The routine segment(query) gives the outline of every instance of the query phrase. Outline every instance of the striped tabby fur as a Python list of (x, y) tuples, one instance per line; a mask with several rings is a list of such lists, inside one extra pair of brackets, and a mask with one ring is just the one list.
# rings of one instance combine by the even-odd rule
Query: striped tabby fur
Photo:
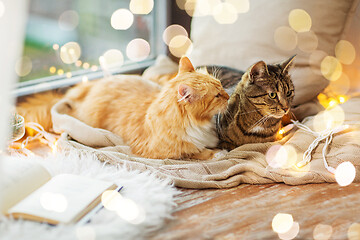
[(221, 80), (223, 86), (230, 96), (227, 112), (216, 115), (216, 127), (219, 139), (219, 147), (230, 150), (246, 143), (266, 142), (276, 140), (277, 134), (281, 126), (281, 121), (284, 115), (289, 113), (290, 108), (294, 95), (294, 86), (289, 74), (289, 70), (293, 64), (294, 56), (281, 63), (277, 64), (267, 65), (262, 60), (252, 66), (245, 72), (230, 68), (214, 66), (206, 66), (208, 72)]

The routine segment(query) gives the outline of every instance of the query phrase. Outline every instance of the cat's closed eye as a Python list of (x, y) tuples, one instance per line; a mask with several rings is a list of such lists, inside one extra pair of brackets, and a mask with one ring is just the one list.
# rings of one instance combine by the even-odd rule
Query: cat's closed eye
[(218, 98), (222, 95), (219, 93), (214, 97)]

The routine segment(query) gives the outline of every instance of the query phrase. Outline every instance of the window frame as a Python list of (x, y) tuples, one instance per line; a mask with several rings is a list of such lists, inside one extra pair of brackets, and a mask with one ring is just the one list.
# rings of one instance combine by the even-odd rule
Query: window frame
[[(169, 5), (167, 0), (154, 0), (154, 17), (153, 26), (154, 34), (151, 35), (151, 45), (153, 57), (142, 61), (123, 65), (123, 66), (118, 69), (109, 72), (112, 74), (139, 73), (146, 68), (154, 64), (157, 56), (163, 54), (167, 54), (167, 48), (162, 39), (162, 33), (168, 25), (170, 17)], [(72, 71), (72, 77), (68, 78), (64, 75), (60, 76), (52, 76), (16, 83), (15, 88), (12, 93), (17, 97), (20, 97), (37, 93), (71, 86), (81, 82), (83, 77), (86, 76), (89, 81), (105, 77), (103, 72), (100, 67), (98, 71), (84, 70)]]

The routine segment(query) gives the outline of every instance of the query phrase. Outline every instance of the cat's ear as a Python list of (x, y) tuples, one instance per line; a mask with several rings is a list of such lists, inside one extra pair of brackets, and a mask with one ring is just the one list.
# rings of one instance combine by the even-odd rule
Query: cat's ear
[(196, 70), (194, 68), (188, 57), (184, 56), (182, 57), (181, 58), (179, 62), (179, 73), (186, 72), (191, 72)]
[(290, 69), (294, 66), (294, 60), (296, 56), (295, 54), (294, 56), (293, 56), (286, 60), (281, 63), (280, 64), (281, 68), (283, 69), (282, 72), (283, 73), (288, 73)]
[(269, 75), (267, 66), (265, 62), (264, 61), (260, 61), (251, 66), (249, 73), (250, 81), (252, 83), (258, 78), (260, 78), (265, 77)]
[(191, 87), (185, 84), (180, 84), (178, 88), (178, 94), (179, 98), (178, 102), (185, 101), (190, 103), (196, 100), (197, 98), (197, 96), (194, 89)]

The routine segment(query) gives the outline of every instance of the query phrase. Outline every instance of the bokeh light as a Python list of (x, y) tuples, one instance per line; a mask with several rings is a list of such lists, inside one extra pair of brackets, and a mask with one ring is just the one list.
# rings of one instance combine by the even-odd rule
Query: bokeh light
[(119, 30), (125, 30), (131, 27), (132, 23), (133, 25), (134, 17), (133, 15), (130, 11), (126, 9), (118, 9), (112, 14), (111, 19), (111, 25), (114, 29)]
[(151, 12), (154, 6), (154, 0), (131, 0), (130, 3), (129, 7), (131, 12), (135, 14), (147, 14)]
[(313, 231), (313, 236), (314, 240), (326, 240), (330, 239), (331, 236), (333, 232), (333, 228), (329, 225), (323, 224), (317, 224)]
[(275, 215), (272, 221), (272, 227), (273, 231), (280, 234), (288, 232), (292, 227), (294, 222), (291, 214), (283, 213), (279, 213)]
[(335, 173), (335, 178), (337, 182), (340, 186), (345, 186), (349, 185), (354, 181), (356, 173), (356, 170), (354, 166), (351, 162), (343, 162), (337, 166)]
[(221, 1), (219, 0), (197, 0), (196, 2), (196, 6), (195, 11), (193, 14), (193, 16), (203, 16), (212, 15), (214, 7), (221, 3)]
[(72, 73), (71, 72), (67, 72), (66, 75), (67, 78), (71, 78), (72, 77)]
[(81, 60), (77, 60), (75, 63), (75, 66), (80, 67), (82, 65), (82, 61)]
[(110, 49), (103, 54), (102, 59), (102, 63), (99, 58), (100, 63), (104, 68), (108, 69), (121, 67), (122, 66), (124, 62), (124, 58), (122, 53), (120, 50), (114, 49)]
[(30, 58), (26, 56), (24, 56), (19, 59), (19, 61), (18, 59), (15, 65), (15, 71), (18, 76), (23, 77), (27, 75), (31, 72), (32, 68), (32, 62)]
[(186, 0), (184, 5), (184, 9), (189, 16), (195, 17), (197, 15), (194, 15), (196, 8), (197, 0)]
[(56, 72), (56, 67), (55, 66), (51, 66), (49, 69), (49, 71), (52, 75), (53, 74)]
[(188, 34), (185, 28), (180, 25), (176, 24), (175, 24), (168, 26), (164, 31), (162, 37), (164, 42), (168, 45), (170, 44), (170, 42), (175, 36), (182, 35), (186, 37), (188, 37)]
[(314, 50), (309, 57), (309, 63), (310, 67), (313, 72), (314, 73), (318, 75), (322, 75), (321, 70), (321, 63), (323, 60), (327, 55), (324, 51), (318, 50)]
[(5, 11), (5, 6), (3, 2), (1, 0), (0, 3), (0, 18), (4, 15)]
[(149, 56), (150, 52), (150, 44), (145, 40), (140, 38), (136, 38), (136, 39), (131, 40), (128, 44), (126, 48), (126, 54), (129, 59), (135, 61), (140, 61), (144, 60)]
[(59, 75), (63, 75), (64, 74), (64, 70), (62, 69), (58, 69), (57, 74)]
[(170, 43), (169, 44), (169, 49), (170, 53), (176, 57), (182, 57), (182, 56), (190, 54), (193, 48), (193, 46), (191, 40), (187, 37), (182, 35), (178, 35), (171, 39)]
[(336, 80), (335, 81), (331, 81), (328, 87), (328, 90), (332, 92), (335, 95), (346, 95), (350, 89), (350, 80), (348, 76), (343, 72), (340, 77)]
[(316, 35), (313, 31), (310, 31), (306, 32), (299, 32), (297, 35), (298, 45), (299, 49), (305, 52), (311, 52), (317, 49), (318, 43), (318, 39)]
[(40, 203), (42, 207), (46, 210), (50, 211), (59, 212), (59, 213), (63, 212), (67, 209), (68, 205), (67, 199), (66, 199), (64, 195), (58, 193), (46, 192), (40, 196)]
[(305, 10), (301, 9), (293, 9), (289, 14), (288, 20), (291, 27), (293, 29), (297, 32), (305, 32), (310, 30), (312, 25), (312, 21), (310, 16)]
[(61, 30), (69, 31), (73, 30), (78, 26), (79, 22), (79, 16), (77, 12), (73, 10), (67, 10), (60, 15), (58, 23)]
[(108, 190), (103, 193), (101, 197), (102, 202), (105, 208), (111, 211), (116, 211), (119, 216), (123, 219), (133, 224), (138, 224), (144, 221), (146, 216), (144, 211), (143, 208), (138, 205), (133, 201), (130, 199), (121, 196), (121, 194), (116, 191), (114, 191)]
[(321, 72), (323, 76), (327, 79), (331, 81), (335, 81), (336, 80), (341, 76), (342, 72), (342, 66), (338, 59), (332, 56), (327, 56), (322, 60), (321, 65)]
[(237, 10), (234, 5), (231, 4), (226, 2), (224, 2), (219, 4), (218, 4), (214, 7), (213, 12), (214, 19), (219, 23), (222, 24), (231, 24), (235, 22), (237, 20), (238, 16)]
[(296, 151), (292, 146), (288, 145), (284, 146), (280, 145), (272, 145), (268, 150), (265, 156), (267, 162), (270, 167), (275, 168), (283, 168), (283, 169), (287, 168), (291, 168), (295, 165), (297, 161), (298, 155)]
[(58, 50), (59, 49), (59, 45), (57, 44), (53, 44), (52, 48), (55, 50)]
[(60, 52), (60, 57), (63, 62), (67, 64), (75, 63), (80, 57), (81, 55), (81, 50), (80, 45), (76, 42), (69, 42), (67, 43), (61, 47)]
[(292, 29), (288, 27), (284, 26), (283, 26), (276, 29), (274, 35), (274, 40), (276, 44), (280, 49), (288, 51), (295, 49), (297, 45), (297, 36), (296, 32)]
[(289, 240), (293, 239), (298, 235), (300, 228), (300, 227), (298, 222), (294, 222), (292, 226), (287, 232), (283, 233), (278, 233), (279, 238), (283, 240)]
[(76, 234), (77, 240), (95, 240), (96, 238), (96, 233), (94, 229), (90, 226), (81, 226), (76, 228)]
[(122, 198), (117, 207), (116, 211), (119, 216), (123, 219), (133, 224), (138, 224), (142, 223), (145, 219), (145, 213), (143, 209), (133, 201), (130, 199), (126, 198)]
[(178, 7), (182, 10), (185, 10), (185, 4), (187, 0), (176, 0), (176, 3)]
[(349, 41), (343, 40), (341, 40), (336, 44), (335, 49), (335, 55), (336, 57), (341, 63), (346, 64), (350, 64), (354, 61), (356, 56), (356, 52), (354, 47)]
[(245, 13), (249, 11), (250, 7), (250, 5), (249, 0), (225, 0), (225, 2), (232, 4), (234, 6), (238, 13)]
[(359, 240), (360, 238), (360, 224), (358, 223), (354, 223), (352, 224), (351, 224), (347, 232), (347, 234), (348, 240)]
[(83, 68), (86, 69), (87, 69), (91, 66), (90, 65), (88, 62), (84, 62), (83, 64)]
[(345, 115), (344, 111), (343, 110), (340, 106), (333, 105), (325, 110), (315, 115), (313, 123), (314, 130), (317, 132), (321, 132), (327, 130), (333, 129), (340, 126), (344, 123)]
[(89, 81), (87, 76), (83, 76), (82, 79), (82, 83), (87, 83)]

